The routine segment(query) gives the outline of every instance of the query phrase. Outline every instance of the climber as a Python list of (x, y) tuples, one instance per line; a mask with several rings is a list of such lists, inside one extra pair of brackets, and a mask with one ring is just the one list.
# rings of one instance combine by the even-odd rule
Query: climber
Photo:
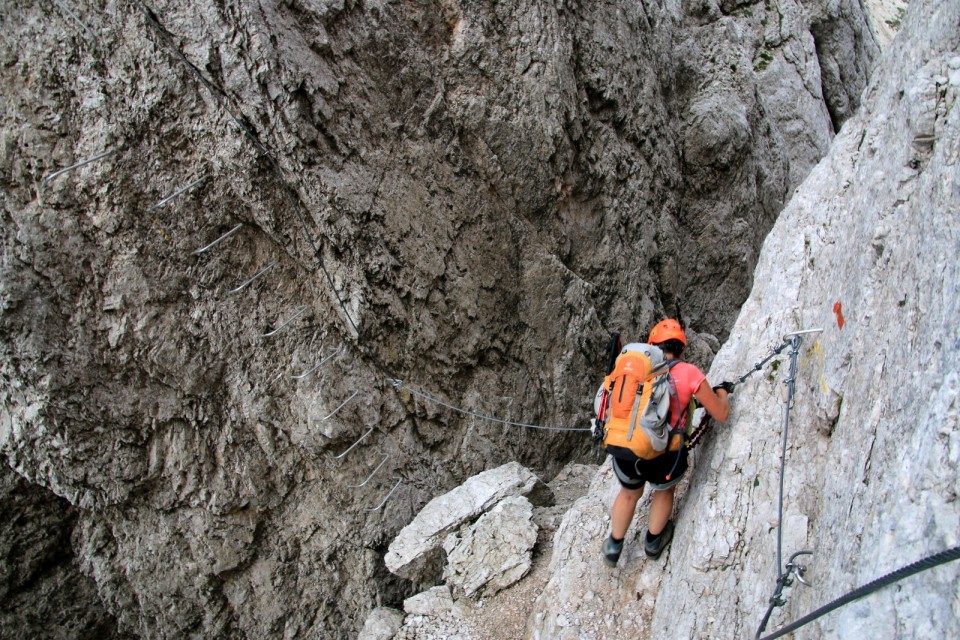
[[(683, 447), (679, 453), (667, 451), (652, 460), (612, 457), (612, 465), (621, 487), (611, 509), (611, 531), (602, 548), (605, 563), (612, 567), (616, 566), (622, 551), (625, 536), (646, 483), (650, 484), (654, 493), (651, 500), (648, 528), (645, 541), (645, 552), (648, 557), (658, 558), (672, 538), (673, 524), (670, 519), (676, 486), (687, 469), (687, 451)], [(679, 407), (687, 407), (692, 397), (717, 421), (725, 422), (729, 414), (729, 396), (734, 384), (726, 382), (713, 388), (707, 383), (705, 374), (695, 365), (681, 361), (671, 367), (670, 372), (675, 381)], [(668, 360), (680, 359), (687, 342), (684, 332), (677, 319), (665, 319), (657, 324), (649, 334), (648, 343), (660, 348)], [(683, 412), (674, 410), (670, 416), (671, 425), (676, 428), (684, 418)]]

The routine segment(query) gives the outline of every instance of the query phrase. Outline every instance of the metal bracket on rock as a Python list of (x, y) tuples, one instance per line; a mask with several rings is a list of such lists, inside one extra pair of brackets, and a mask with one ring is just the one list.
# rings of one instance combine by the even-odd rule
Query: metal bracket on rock
[(820, 333), (824, 332), (823, 328), (814, 328), (816, 329), (801, 330), (786, 334), (783, 337), (784, 340), (788, 340), (792, 338), (801, 336), (809, 334)]
[(342, 346), (337, 348), (334, 352), (324, 357), (316, 364), (311, 368), (300, 374), (290, 376), (294, 379), (304, 379), (322, 366), (328, 361), (342, 351)]
[(39, 190), (42, 191), (48, 183), (61, 175), (97, 161), (116, 153), (117, 149), (113, 149), (100, 154), (93, 157), (57, 171), (44, 178), (40, 183)]
[(794, 561), (799, 555), (812, 555), (814, 552), (807, 550), (802, 550), (793, 554), (786, 565), (787, 573), (788, 577), (792, 573), (800, 583), (809, 586), (813, 585), (805, 579), (804, 576), (807, 570), (807, 566)]
[(54, 0), (54, 3), (79, 25), (86, 33), (90, 39), (95, 39), (93, 32), (62, 2), (59, 0)]
[(149, 212), (153, 211), (163, 206), (174, 199), (207, 180), (210, 176), (204, 175), (197, 180), (180, 189), (169, 196), (160, 201), (155, 204), (150, 206), (147, 210)]
[(370, 429), (366, 432), (353, 444), (340, 454), (335, 456), (329, 456), (334, 460), (339, 460), (345, 456), (362, 442), (368, 435), (374, 431), (374, 427), (370, 427)]
[(365, 509), (366, 512), (372, 512), (380, 510), (386, 503), (401, 483), (401, 481), (399, 478), (394, 486), (382, 501), (375, 507)]
[(203, 254), (230, 237), (237, 233), (244, 224), (239, 223), (226, 233), (207, 245), (192, 252), (191, 255), (197, 256)]
[(269, 332), (262, 334), (262, 337), (271, 337), (277, 334), (281, 331), (294, 320), (306, 311), (310, 307), (307, 305), (302, 305), (297, 308), (291, 317), (290, 317), (273, 330)]
[(235, 288), (229, 291), (228, 294), (233, 294), (241, 291), (267, 272), (276, 265), (276, 261), (271, 261), (252, 276), (247, 279)]
[(359, 390), (354, 390), (352, 394), (345, 400), (335, 409), (331, 413), (324, 417), (319, 419), (319, 421), (325, 421), (332, 417), (337, 413), (359, 393)]
[(353, 485), (349, 485), (350, 488), (359, 488), (365, 486), (379, 471), (384, 465), (389, 458), (389, 454), (385, 454), (383, 459), (364, 481), (359, 484)]

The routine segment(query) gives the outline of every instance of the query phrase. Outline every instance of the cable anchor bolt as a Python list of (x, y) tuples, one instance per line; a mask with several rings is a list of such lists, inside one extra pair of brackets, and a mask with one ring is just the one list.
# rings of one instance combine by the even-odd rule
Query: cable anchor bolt
[(793, 567), (797, 579), (800, 583), (810, 587), (812, 586), (812, 583), (807, 581), (804, 576), (808, 568), (804, 565), (798, 564)]

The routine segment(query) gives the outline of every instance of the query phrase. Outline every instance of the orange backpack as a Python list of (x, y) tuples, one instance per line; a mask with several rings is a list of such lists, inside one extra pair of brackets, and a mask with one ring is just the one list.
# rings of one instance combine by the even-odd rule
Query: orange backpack
[(669, 451), (679, 451), (684, 441), (684, 421), (679, 421), (679, 429), (673, 431), (670, 424), (671, 398), (677, 395), (670, 368), (681, 360), (666, 360), (660, 348), (644, 343), (632, 343), (625, 346), (616, 359), (615, 365), (598, 392), (595, 404), (597, 422), (603, 426), (603, 448), (616, 457), (631, 459), (653, 459)]

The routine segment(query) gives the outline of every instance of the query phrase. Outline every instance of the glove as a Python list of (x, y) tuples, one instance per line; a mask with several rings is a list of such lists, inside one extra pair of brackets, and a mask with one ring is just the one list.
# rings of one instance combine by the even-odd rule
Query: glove
[(603, 432), (603, 424), (595, 418), (591, 418), (591, 433), (593, 440), (598, 442), (603, 440), (604, 433)]
[(723, 382), (713, 387), (713, 391), (717, 391), (718, 389), (722, 389), (726, 391), (728, 395), (732, 395), (734, 391), (735, 385), (733, 382), (727, 381), (723, 381)]

